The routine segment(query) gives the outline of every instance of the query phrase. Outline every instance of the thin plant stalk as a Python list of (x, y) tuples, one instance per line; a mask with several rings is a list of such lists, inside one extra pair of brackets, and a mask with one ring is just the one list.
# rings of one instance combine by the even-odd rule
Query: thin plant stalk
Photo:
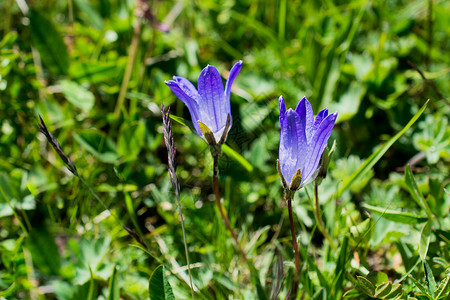
[(123, 106), (128, 86), (131, 76), (139, 43), (141, 32), (142, 21), (138, 17), (134, 30), (132, 41), (130, 47), (128, 59), (124, 76), (122, 82), (115, 108), (114, 113), (115, 118), (118, 118), (121, 110)]
[(220, 194), (218, 178), (218, 162), (219, 154), (212, 151), (212, 154), (214, 162), (213, 178), (214, 190), (216, 201), (217, 204), (223, 221), (227, 229), (231, 234), (235, 242), (237, 248), (240, 253), (245, 261), (249, 261), (248, 260), (245, 253), (244, 252), (240, 247), (239, 241), (237, 236), (231, 226), (228, 218), (221, 203), (220, 198)]
[(182, 212), (180, 197), (180, 184), (177, 177), (176, 172), (176, 159), (175, 161), (176, 150), (172, 134), (172, 130), (170, 116), (170, 107), (166, 112), (165, 108), (163, 104), (161, 104), (161, 108), (163, 121), (164, 133), (164, 139), (166, 147), (168, 151), (168, 165), (169, 175), (174, 189), (176, 194), (179, 211), (182, 230), (185, 253), (190, 283), (191, 295), (192, 299), (194, 299), (194, 293), (193, 284), (190, 265), (188, 249), (186, 238), (185, 228), (184, 224), (184, 220)]
[(50, 132), (46, 126), (41, 116), (39, 116), (40, 120), (39, 126), (39, 130), (44, 134), (47, 140), (51, 145), (60, 157), (64, 162), (69, 171), (74, 175), (79, 178), (82, 183), (86, 186), (88, 190), (94, 197), (110, 214), (113, 218), (117, 220), (120, 225), (140, 244), (147, 250), (149, 250), (147, 246), (140, 235), (134, 231), (128, 228), (122, 223), (118, 217), (114, 215), (111, 211), (101, 199), (90, 186), (78, 172), (76, 167), (74, 163), (69, 156), (64, 153), (61, 146), (57, 140)]
[(3, 197), (11, 209), (19, 224), (19, 225), (22, 229), (26, 236), (28, 236), (28, 231), (26, 227), (24, 225), (22, 221), (17, 213), (15, 209), (12, 205), (3, 189), (1, 185), (0, 186), (0, 191)]
[(176, 194), (178, 205), (180, 217), (180, 220), (182, 229), (184, 246), (185, 250), (185, 254), (187, 262), (187, 266), (189, 275), (190, 282), (191, 294), (192, 299), (194, 299), (193, 281), (192, 280), (191, 270), (189, 258), (187, 243), (183, 217), (181, 206), (180, 198), (180, 194), (179, 185), (176, 190)]
[(252, 279), (257, 287), (257, 294), (260, 299), (266, 299), (261, 282), (259, 278), (258, 273), (252, 261), (248, 259), (245, 253), (241, 247), (237, 236), (232, 228), (228, 218), (222, 205), (220, 199), (221, 199), (220, 194), (219, 184), (218, 177), (218, 161), (221, 151), (219, 145), (211, 146), (211, 153), (213, 157), (214, 164), (213, 175), (213, 179), (214, 191), (217, 205), (222, 218), (223, 222), (235, 241), (235, 246), (237, 250), (244, 260), (249, 268), (251, 274)]
[[(85, 185), (88, 190), (92, 195), (110, 214), (127, 232), (127, 233), (139, 243), (143, 248), (136, 246), (147, 253), (151, 256), (157, 261), (161, 264), (166, 265), (158, 256), (151, 253), (151, 251), (144, 241), (139, 232), (137, 232), (125, 226), (117, 216), (115, 216), (98, 195), (90, 186), (78, 172), (76, 167), (73, 161), (65, 154), (56, 138), (50, 133), (45, 124), (41, 116), (39, 116), (40, 120), (39, 126), (39, 130), (44, 134), (47, 140), (51, 145), (60, 157), (64, 162), (69, 171), (74, 175)], [(177, 273), (172, 271), (171, 268), (168, 268), (170, 272), (182, 282), (187, 282)], [(19, 223), (23, 229), (25, 234), (29, 234), (21, 221), (16, 214), (15, 214), (18, 219)], [(10, 202), (3, 191), (0, 185), (0, 190), (5, 198), (7, 202)], [(191, 286), (192, 288), (192, 281)], [(189, 268), (189, 262), (188, 265)]]
[(321, 215), (319, 202), (318, 189), (318, 185), (316, 181), (314, 184), (314, 202), (315, 210), (314, 208), (316, 222), (320, 231), (322, 234), (328, 241), (331, 247), (335, 250), (337, 249), (337, 248), (333, 241), (331, 237), (325, 229), (325, 228)]
[(300, 268), (300, 257), (297, 240), (296, 237), (293, 217), (292, 208), (292, 197), (294, 193), (294, 192), (287, 189), (286, 188), (285, 195), (285, 200), (286, 200), (288, 204), (288, 208), (290, 224), (291, 234), (293, 247), (294, 249), (294, 255), (296, 271), (294, 275), (293, 286), (292, 290), (291, 299), (295, 299), (298, 291), (299, 280)]

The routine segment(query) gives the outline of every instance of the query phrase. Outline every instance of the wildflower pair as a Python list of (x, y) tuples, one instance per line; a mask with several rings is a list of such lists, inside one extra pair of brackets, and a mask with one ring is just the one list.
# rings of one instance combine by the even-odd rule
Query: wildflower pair
[[(285, 191), (284, 198), (288, 205), (291, 234), (296, 268), (290, 293), (292, 300), (296, 298), (299, 284), (298, 279), (300, 272), (300, 256), (295, 232), (291, 200), (296, 190), (315, 180), (318, 174), (326, 171), (328, 156), (323, 159), (324, 163), (320, 164), (321, 159), (337, 117), (337, 113), (328, 114), (328, 109), (323, 109), (314, 117), (311, 105), (305, 97), (299, 102), (295, 110), (291, 109), (286, 110), (283, 97), (281, 95), (279, 99), (280, 121), (281, 130), (280, 135), (279, 158), (277, 162), (277, 168)], [(221, 204), (218, 180), (218, 158), (220, 154), (221, 145), (225, 142), (228, 132), (232, 125), (230, 102), (231, 87), (242, 66), (241, 60), (232, 67), (224, 89), (222, 79), (217, 69), (209, 65), (201, 71), (198, 81), (198, 91), (191, 82), (182, 77), (174, 76), (174, 79), (166, 82), (176, 96), (188, 107), (194, 127), (198, 135), (204, 139), (210, 146), (214, 162), (213, 182), (216, 201), (224, 223), (234, 239), (236, 248), (243, 258), (249, 265), (249, 270), (256, 270), (240, 247), (239, 240), (233, 230)], [(316, 192), (316, 215), (319, 215), (318, 197)], [(321, 220), (317, 221), (321, 225)]]
[[(319, 170), (319, 164), (323, 150), (326, 146), (338, 113), (329, 114), (326, 108), (321, 111), (314, 117), (311, 105), (305, 97), (299, 102), (295, 110), (286, 110), (283, 97), (281, 95), (279, 99), (280, 121), (281, 126), (278, 169), (284, 187), (294, 191), (311, 182), (316, 178)], [(232, 67), (224, 88), (220, 74), (215, 67), (208, 65), (200, 74), (198, 81), (198, 91), (190, 81), (182, 77), (174, 76), (174, 79), (166, 82), (175, 95), (187, 106), (191, 115), (193, 125), (198, 135), (204, 139), (210, 146), (223, 144), (232, 125), (230, 102), (231, 87), (242, 66), (241, 60)]]

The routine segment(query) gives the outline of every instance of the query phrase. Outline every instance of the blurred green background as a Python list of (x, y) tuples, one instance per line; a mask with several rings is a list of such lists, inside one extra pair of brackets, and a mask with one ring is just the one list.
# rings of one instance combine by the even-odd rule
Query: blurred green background
[[(424, 283), (424, 270), (418, 259), (424, 252), (438, 282), (444, 279), (450, 260), (450, 198), (443, 188), (449, 190), (450, 130), (447, 119), (450, 114), (450, 1), (286, 1), (220, 1), (48, 0), (42, 1), (0, 0), (0, 295), (8, 299), (120, 299), (148, 299), (149, 276), (162, 261), (177, 299), (190, 298), (181, 230), (175, 195), (167, 172), (167, 153), (163, 142), (160, 103), (171, 107), (171, 114), (191, 120), (187, 109), (163, 82), (175, 75), (186, 77), (196, 84), (199, 73), (207, 64), (215, 65), (225, 80), (232, 65), (242, 58), (244, 65), (233, 86), (231, 100), (233, 126), (226, 141), (230, 149), (220, 160), (220, 184), (225, 207), (247, 255), (253, 260), (267, 297), (286, 298), (294, 269), (287, 213), (276, 168), (279, 141), (278, 96), (283, 95), (289, 108), (306, 95), (316, 112), (325, 107), (340, 113), (330, 141), (337, 140), (328, 178), (319, 187), (324, 223), (341, 251), (334, 251), (316, 228), (312, 203), (312, 187), (297, 193), (293, 204), (302, 252), (301, 294), (306, 299), (337, 299), (357, 284), (350, 279), (374, 270), (387, 273), (390, 281), (401, 280), (405, 293), (421, 293), (411, 280), (403, 277), (408, 272)], [(256, 299), (255, 286), (216, 210), (212, 186), (212, 160), (207, 144), (185, 127), (173, 121), (182, 204), (194, 281), (199, 299)], [(427, 99), (431, 99), (423, 115), (386, 153), (377, 164), (337, 196), (338, 187), (377, 149), (405, 126)], [(80, 173), (115, 216), (111, 215), (70, 172), (37, 128), (40, 114)], [(405, 164), (410, 163), (420, 192), (426, 200), (434, 217), (424, 226), (427, 216), (412, 194), (403, 176)], [(142, 234), (151, 254), (140, 249), (116, 218), (124, 225)], [(408, 221), (399, 222), (397, 214), (380, 218), (372, 207), (410, 214)], [(425, 238), (427, 251), (418, 243)]]

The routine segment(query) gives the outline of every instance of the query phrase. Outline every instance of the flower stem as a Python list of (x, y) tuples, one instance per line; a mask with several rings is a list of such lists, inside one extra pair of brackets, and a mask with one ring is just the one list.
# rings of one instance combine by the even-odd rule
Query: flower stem
[(240, 246), (238, 238), (231, 226), (228, 218), (221, 203), (220, 198), (220, 194), (218, 176), (218, 159), (221, 153), (221, 149), (219, 145), (211, 146), (211, 153), (213, 157), (214, 163), (213, 177), (214, 191), (218, 207), (223, 221), (227, 229), (231, 234), (235, 242), (235, 247), (247, 265), (251, 274), (252, 281), (256, 286), (256, 288), (258, 299), (267, 299), (265, 294), (264, 289), (260, 280), (259, 275), (252, 261), (248, 259), (244, 251)]
[(328, 241), (331, 247), (335, 250), (337, 249), (337, 248), (332, 239), (326, 230), (322, 219), (321, 216), (319, 203), (318, 190), (318, 184), (314, 182), (314, 191), (315, 197), (314, 195), (315, 207), (315, 218), (319, 229), (323, 235)]
[(219, 155), (218, 151), (211, 151), (213, 158), (214, 162), (213, 179), (215, 198), (216, 196), (216, 202), (218, 206), (222, 219), (226, 227), (231, 234), (235, 242), (237, 250), (239, 251), (245, 261), (248, 262), (248, 260), (245, 254), (241, 248), (240, 249), (239, 241), (237, 237), (231, 226), (228, 218), (224, 210), (220, 200), (220, 194), (218, 178), (218, 161)]
[(291, 299), (295, 299), (297, 294), (298, 290), (299, 279), (298, 279), (300, 272), (300, 258), (294, 225), (291, 200), (291, 196), (293, 195), (293, 192), (287, 189), (286, 188), (285, 195), (285, 200), (287, 200), (288, 204), (288, 208), (290, 224), (291, 234), (292, 238), (292, 242), (294, 250), (295, 263), (296, 271), (294, 275), (293, 287), (292, 288)]

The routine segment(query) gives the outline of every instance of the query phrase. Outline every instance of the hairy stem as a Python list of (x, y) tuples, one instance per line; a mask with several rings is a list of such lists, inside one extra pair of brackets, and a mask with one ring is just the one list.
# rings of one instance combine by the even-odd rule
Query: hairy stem
[(288, 208), (290, 224), (291, 234), (294, 251), (295, 263), (296, 271), (294, 275), (293, 287), (292, 288), (291, 299), (296, 299), (297, 294), (298, 290), (300, 269), (300, 256), (295, 232), (293, 216), (292, 209), (292, 201), (291, 199), (293, 195), (293, 191), (287, 190), (285, 192), (285, 199), (288, 203)]
[(335, 250), (337, 249), (337, 248), (332, 239), (326, 230), (322, 219), (321, 217), (319, 201), (318, 192), (318, 184), (314, 182), (314, 190), (315, 212), (315, 216), (316, 222), (320, 231), (322, 234), (328, 241), (331, 247)]

